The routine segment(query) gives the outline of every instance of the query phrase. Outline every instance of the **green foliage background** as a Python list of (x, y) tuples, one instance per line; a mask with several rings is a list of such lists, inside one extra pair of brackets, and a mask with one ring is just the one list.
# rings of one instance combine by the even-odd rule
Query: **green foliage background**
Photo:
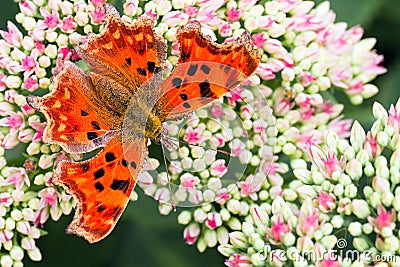
[[(182, 236), (183, 227), (176, 223), (176, 213), (166, 217), (159, 215), (156, 202), (151, 198), (144, 196), (142, 191), (138, 186), (136, 190), (139, 194), (139, 201), (128, 206), (116, 228), (109, 237), (97, 244), (91, 245), (82, 239), (75, 236), (66, 235), (64, 231), (72, 216), (64, 217), (58, 222), (48, 222), (45, 227), (50, 234), (40, 239), (38, 243), (43, 255), (43, 260), (38, 263), (27, 261), (25, 266), (42, 267), (53, 266), (98, 267), (165, 266), (206, 266), (210, 267), (223, 266), (223, 257), (217, 253), (216, 249), (210, 249), (202, 254), (198, 253), (195, 247), (185, 245)], [(353, 107), (343, 94), (337, 93), (336, 96), (342, 103), (346, 105), (345, 114), (347, 118), (355, 118), (368, 128), (371, 124), (372, 120), (371, 104), (375, 101), (379, 101), (386, 107), (395, 102), (400, 95), (400, 33), (400, 0), (331, 0), (331, 7), (337, 14), (337, 21), (346, 21), (350, 26), (361, 24), (365, 31), (364, 37), (376, 37), (378, 41), (376, 47), (377, 51), (385, 56), (384, 65), (388, 68), (389, 72), (375, 80), (375, 84), (381, 89), (379, 95), (367, 101), (361, 106)], [(0, 29), (6, 29), (6, 20), (13, 19), (18, 9), (13, 0), (1, 0), (0, 19)], [(314, 0), (319, 4), (322, 0)]]

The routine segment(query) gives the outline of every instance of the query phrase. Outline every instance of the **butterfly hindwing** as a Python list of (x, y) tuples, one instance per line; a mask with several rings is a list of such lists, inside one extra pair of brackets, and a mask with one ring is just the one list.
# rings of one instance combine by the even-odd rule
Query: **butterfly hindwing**
[(166, 80), (161, 85), (164, 94), (160, 99), (157, 105), (158, 111), (162, 119), (172, 119), (196, 110), (229, 92), (250, 76), (256, 69), (260, 60), (260, 55), (253, 46), (250, 37), (248, 33), (244, 33), (232, 43), (222, 44), (218, 44), (214, 43), (201, 32), (201, 28), (198, 22), (194, 21), (182, 27), (177, 32), (177, 37), (180, 47), (180, 54), (177, 66)]
[(146, 139), (136, 139), (131, 141), (128, 146), (125, 146), (125, 154), (120, 136), (111, 139), (101, 152), (96, 156), (88, 161), (78, 162), (62, 161), (58, 165), (52, 182), (56, 185), (61, 185), (77, 199), (77, 205), (75, 215), (73, 220), (67, 229), (67, 233), (76, 234), (83, 237), (92, 243), (98, 241), (106, 236), (114, 227), (120, 216), (127, 204), (132, 191), (136, 183), (137, 175), (141, 168), (147, 155)]
[(115, 114), (104, 108), (97, 94), (90, 78), (87, 74), (74, 64), (70, 62), (65, 62), (64, 69), (56, 76), (54, 88), (52, 92), (43, 97), (30, 96), (26, 99), (29, 105), (45, 114), (47, 119), (47, 125), (44, 131), (43, 140), (46, 143), (56, 143), (62, 146), (65, 151), (75, 153), (88, 152), (104, 145), (112, 135), (110, 131), (114, 125), (120, 124), (121, 119)]

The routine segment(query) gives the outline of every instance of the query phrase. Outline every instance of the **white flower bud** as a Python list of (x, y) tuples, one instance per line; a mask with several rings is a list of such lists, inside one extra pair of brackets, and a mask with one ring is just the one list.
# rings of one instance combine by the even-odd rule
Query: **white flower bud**
[(170, 10), (171, 12), (172, 6), (170, 2), (170, 1), (161, 0), (157, 5), (156, 8), (156, 13), (157, 13), (161, 16), (162, 16), (166, 15)]
[(89, 18), (87, 12), (82, 11), (78, 11), (75, 15), (74, 21), (75, 20), (79, 26), (84, 26), (89, 23)]
[(12, 267), (13, 263), (13, 260), (11, 256), (7, 255), (3, 255), (2, 257), (1, 255), (0, 263), (2, 267)]
[(22, 260), (24, 256), (24, 252), (22, 248), (18, 246), (15, 246), (11, 249), (10, 254), (11, 258), (14, 260), (20, 261)]
[(22, 22), (22, 24), (23, 28), (27, 31), (31, 31), (35, 29), (36, 25), (36, 20), (32, 17), (25, 17)]
[(33, 261), (41, 261), (42, 257), (40, 250), (36, 247), (35, 246), (32, 250), (28, 250), (28, 254), (29, 258)]
[(19, 88), (21, 86), (22, 82), (21, 78), (18, 76), (10, 75), (6, 77), (5, 84), (8, 88), (13, 89)]
[(49, 67), (51, 64), (51, 60), (46, 56), (45, 55), (41, 56), (38, 60), (39, 64), (40, 67), (45, 68)]
[(17, 209), (15, 209), (11, 211), (11, 218), (16, 221), (17, 221), (21, 220), (23, 216), (21, 211)]
[(47, 56), (52, 59), (56, 58), (58, 53), (57, 48), (57, 46), (52, 44), (50, 44), (46, 46), (45, 51), (44, 51)]
[(204, 241), (208, 247), (215, 247), (217, 244), (217, 235), (216, 231), (211, 230), (207, 229), (206, 228), (204, 235)]
[(71, 33), (69, 36), (69, 40), (72, 45), (78, 45), (82, 39), (83, 38), (79, 33), (75, 32)]

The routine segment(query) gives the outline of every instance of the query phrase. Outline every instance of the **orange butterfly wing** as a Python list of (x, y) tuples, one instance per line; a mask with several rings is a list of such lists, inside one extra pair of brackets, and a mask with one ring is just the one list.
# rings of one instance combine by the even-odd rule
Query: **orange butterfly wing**
[(218, 44), (214, 43), (202, 33), (200, 25), (196, 20), (182, 27), (177, 32), (177, 37), (180, 47), (180, 54), (177, 66), (168, 78), (162, 82), (161, 87), (164, 92), (157, 105), (157, 111), (162, 120), (173, 119), (194, 111), (203, 106), (224, 95), (236, 87), (253, 73), (256, 69), (260, 61), (261, 57), (257, 50), (255, 49), (247, 32), (243, 33), (238, 39), (231, 43), (225, 44)]
[(78, 200), (75, 215), (73, 220), (67, 228), (67, 233), (76, 234), (85, 238), (91, 243), (99, 241), (107, 235), (114, 227), (120, 216), (127, 204), (132, 191), (136, 183), (136, 177), (147, 156), (146, 138), (131, 140), (129, 146), (125, 148), (125, 155), (122, 144), (121, 137), (115, 137), (109, 141), (102, 151), (96, 156), (89, 160), (81, 162), (75, 162), (63, 161), (57, 167), (53, 181), (54, 185), (61, 185)]
[(65, 151), (72, 153), (77, 153), (88, 152), (97, 148), (105, 145), (107, 141), (112, 135), (111, 130), (120, 124), (121, 119), (114, 114), (102, 107), (101, 101), (97, 95), (91, 80), (81, 69), (71, 62), (65, 62), (65, 66), (55, 79), (55, 87), (52, 92), (43, 97), (28, 96), (27, 100), (28, 104), (46, 115), (47, 125), (44, 130), (43, 141), (46, 143), (55, 143), (61, 145)]
[(104, 29), (99, 35), (89, 34), (85, 43), (77, 47), (76, 51), (81, 58), (88, 64), (92, 72), (106, 76), (124, 86), (124, 90), (133, 92), (157, 72), (163, 69), (166, 57), (166, 44), (163, 38), (157, 36), (154, 32), (153, 26), (154, 22), (151, 18), (144, 16), (139, 17), (134, 23), (129, 23), (121, 20), (118, 11), (111, 5), (105, 4), (106, 16), (106, 24)]

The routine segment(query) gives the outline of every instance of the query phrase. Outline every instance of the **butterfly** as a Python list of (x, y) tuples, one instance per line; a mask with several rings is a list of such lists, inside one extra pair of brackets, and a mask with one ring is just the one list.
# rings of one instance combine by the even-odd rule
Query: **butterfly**
[(244, 33), (231, 43), (219, 44), (212, 42), (210, 38), (202, 33), (200, 23), (192, 20), (177, 30), (176, 37), (180, 47), (177, 65), (167, 78), (163, 79), (163, 71), (166, 67), (167, 45), (165, 39), (155, 33), (153, 20), (146, 16), (141, 16), (131, 23), (121, 19), (118, 12), (112, 5), (106, 4), (106, 24), (99, 34), (90, 33), (82, 44), (74, 48), (78, 55), (88, 66), (91, 72), (85, 72), (72, 62), (66, 61), (62, 70), (54, 79), (53, 90), (45, 96), (27, 96), (27, 104), (45, 115), (47, 122), (43, 135), (43, 142), (60, 145), (67, 153), (86, 153), (102, 147), (102, 149), (95, 157), (82, 161), (60, 161), (55, 168), (52, 183), (61, 186), (77, 200), (75, 215), (65, 232), (81, 236), (91, 243), (101, 240), (111, 232), (126, 206), (148, 153), (147, 145), (148, 139), (156, 140), (163, 136), (163, 122), (180, 119), (226, 94), (252, 75), (258, 66), (261, 56), (254, 46), (248, 33)]

